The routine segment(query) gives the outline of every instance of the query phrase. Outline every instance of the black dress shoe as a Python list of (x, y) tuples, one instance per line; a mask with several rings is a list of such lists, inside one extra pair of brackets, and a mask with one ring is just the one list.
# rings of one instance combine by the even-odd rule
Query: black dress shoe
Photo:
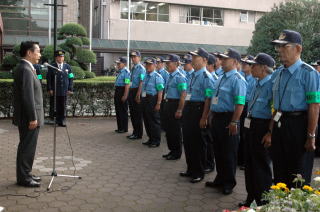
[(123, 130), (119, 130), (116, 132), (120, 134), (121, 133), (126, 133), (128, 131)]
[(28, 187), (40, 187), (41, 184), (40, 183), (35, 181), (36, 180), (29, 180), (31, 181), (21, 182), (16, 183), (21, 186)]
[(166, 157), (166, 160), (176, 160), (180, 159), (180, 157), (172, 155), (170, 155)]
[(214, 171), (214, 168), (206, 168), (204, 171), (205, 174), (208, 174)]
[(240, 207), (250, 207), (251, 203), (251, 202), (246, 200), (246, 201), (241, 202), (237, 205)]
[(242, 165), (238, 168), (243, 171), (245, 170), (245, 166), (243, 165)]
[(191, 177), (191, 174), (188, 172), (181, 172), (178, 174), (182, 177)]
[(58, 126), (62, 127), (66, 127), (66, 124), (64, 123), (58, 123)]
[(222, 192), (224, 195), (230, 195), (233, 191), (233, 189), (229, 188), (224, 188)]
[(151, 141), (149, 140), (147, 141), (142, 143), (143, 145), (147, 145), (147, 146), (151, 144)]
[(189, 181), (192, 183), (198, 183), (202, 181), (203, 179), (203, 177), (196, 177), (198, 178), (193, 178)]
[(127, 138), (133, 140), (140, 139), (143, 137), (139, 137), (135, 135), (133, 135)]
[(129, 138), (133, 136), (135, 135), (133, 134), (132, 134), (125, 137)]
[(218, 188), (222, 186), (223, 185), (214, 181), (209, 181), (205, 183), (206, 188), (207, 187), (214, 188)]
[(37, 182), (41, 182), (41, 178), (38, 176), (32, 175), (29, 177), (33, 180)]
[(162, 155), (163, 158), (167, 158), (170, 154), (171, 156), (171, 152), (170, 152), (167, 154)]
[(150, 148), (156, 148), (160, 146), (160, 144), (156, 143), (151, 143), (147, 146)]

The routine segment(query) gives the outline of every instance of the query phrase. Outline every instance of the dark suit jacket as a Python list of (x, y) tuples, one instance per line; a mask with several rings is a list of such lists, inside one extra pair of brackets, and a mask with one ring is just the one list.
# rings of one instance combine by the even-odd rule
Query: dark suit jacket
[[(49, 67), (48, 69), (47, 76), (47, 90), (53, 90), (54, 92), (54, 75), (56, 72), (57, 76), (57, 96), (65, 96), (67, 95), (67, 91), (72, 91), (73, 89), (73, 76), (71, 66), (68, 64), (64, 63), (63, 65), (62, 72), (57, 71)], [(58, 67), (57, 63), (55, 62), (51, 64), (51, 65), (55, 67)]]
[(14, 100), (13, 104), (14, 108), (13, 123), (19, 126), (28, 126), (29, 122), (37, 119), (39, 127), (45, 123), (44, 122), (43, 97), (41, 84), (36, 75), (33, 71), (31, 66), (25, 61), (21, 60), (14, 74)]

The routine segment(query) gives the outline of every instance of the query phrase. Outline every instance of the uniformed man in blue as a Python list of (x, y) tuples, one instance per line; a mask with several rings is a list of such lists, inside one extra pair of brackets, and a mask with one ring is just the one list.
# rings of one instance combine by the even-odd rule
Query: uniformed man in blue
[(213, 182), (206, 182), (206, 186), (211, 187), (218, 187), (222, 189), (223, 194), (227, 195), (231, 194), (236, 183), (235, 177), (237, 164), (237, 156), (239, 141), (240, 118), (245, 102), (246, 89), (247, 83), (237, 70), (236, 68), (241, 59), (240, 53), (233, 49), (229, 49), (226, 53), (220, 55), (222, 59), (222, 67), (225, 73), (216, 81), (213, 95), (211, 108), (212, 114), (211, 133), (212, 131), (214, 152), (216, 161), (216, 168), (217, 174)]
[(131, 70), (131, 84), (130, 88), (128, 101), (131, 120), (133, 128), (133, 132), (132, 135), (126, 137), (132, 139), (141, 139), (143, 135), (143, 124), (142, 111), (142, 107), (140, 103), (140, 93), (138, 92), (142, 87), (142, 83), (145, 77), (146, 71), (144, 67), (140, 62), (141, 62), (141, 53), (138, 51), (132, 51), (130, 54), (131, 59), (133, 64), (133, 68)]
[(55, 57), (55, 62), (50, 65), (58, 68), (63, 71), (57, 71), (49, 67), (47, 74), (47, 89), (49, 93), (50, 97), (50, 118), (53, 119), (54, 115), (54, 96), (55, 88), (54, 84), (55, 74), (57, 79), (56, 86), (57, 90), (56, 91), (56, 123), (60, 126), (65, 127), (66, 125), (65, 121), (66, 111), (66, 107), (67, 95), (73, 93), (73, 81), (74, 75), (70, 65), (64, 62), (64, 58), (65, 52), (62, 50), (58, 50), (54, 53)]
[(275, 184), (279, 182), (286, 183), (290, 189), (295, 186), (293, 179), (300, 173), (305, 180), (305, 184), (310, 184), (314, 159), (315, 141), (315, 134), (318, 121), (319, 113), (320, 94), (319, 89), (319, 75), (317, 71), (309, 65), (302, 61), (300, 58), (302, 51), (302, 38), (299, 32), (288, 30), (284, 30), (280, 35), (279, 39), (272, 41), (283, 65), (277, 69), (273, 75), (273, 95), (274, 111), (273, 121), (270, 125), (269, 132), (264, 138), (264, 143), (271, 143), (271, 155), (273, 163), (274, 180)]
[(215, 63), (216, 69), (215, 74), (219, 77), (223, 75), (224, 73), (223, 69), (222, 71), (221, 63), (220, 54), (222, 53), (218, 52), (213, 53), (214, 56), (216, 56), (216, 65)]
[(192, 65), (192, 55), (188, 54), (184, 55), (184, 56), (182, 60), (182, 64), (184, 65), (184, 71), (185, 71), (184, 75), (187, 79), (188, 80), (192, 79), (191, 78), (191, 75), (194, 71), (194, 69)]
[(141, 94), (141, 99), (143, 111), (143, 118), (146, 132), (149, 138), (150, 139), (142, 144), (149, 146), (151, 148), (159, 147), (161, 139), (160, 115), (160, 108), (164, 87), (164, 80), (161, 75), (156, 72), (156, 59), (152, 58), (145, 59), (147, 73), (145, 78), (143, 82), (143, 85), (140, 92)]
[(251, 92), (246, 115), (244, 127), (246, 128), (245, 153), (245, 178), (247, 194), (247, 199), (243, 202), (239, 203), (240, 208), (241, 206), (249, 207), (254, 200), (257, 204), (259, 206), (265, 203), (262, 199), (262, 194), (270, 189), (272, 182), (271, 160), (267, 149), (261, 141), (269, 129), (269, 124), (272, 117), (272, 81), (271, 79), (275, 62), (273, 58), (269, 55), (264, 53), (261, 53), (251, 60), (246, 59), (245, 62), (252, 65), (252, 76), (258, 79), (258, 80), (256, 85)]
[[(204, 172), (207, 174), (213, 171), (214, 171), (215, 165), (214, 155), (213, 148), (213, 144), (212, 137), (209, 125), (208, 125), (206, 129), (202, 130), (202, 135), (206, 145), (206, 154), (204, 155), (205, 167)], [(209, 60), (208, 58), (207, 69), (208, 71), (212, 76), (215, 83), (218, 79), (218, 77), (215, 72), (216, 68), (216, 58), (213, 54), (209, 54)], [(209, 119), (207, 120), (210, 120), (210, 116)]]
[(170, 152), (162, 156), (168, 160), (175, 160), (180, 159), (182, 152), (182, 123), (181, 121), (183, 108), (184, 108), (187, 86), (187, 79), (178, 69), (180, 58), (178, 55), (173, 54), (169, 54), (164, 60), (167, 65), (167, 69), (169, 73), (169, 78), (166, 83), (164, 97), (164, 117), (163, 117), (165, 129), (168, 148)]
[(247, 63), (247, 61), (251, 61), (255, 58), (251, 55), (248, 55), (242, 59), (241, 60), (241, 69), (240, 73), (245, 79), (247, 83), (246, 103), (244, 107), (243, 112), (240, 119), (240, 140), (238, 156), (238, 165), (240, 166), (240, 170), (244, 170), (245, 152), (245, 147), (246, 133), (247, 129), (245, 128), (244, 127), (244, 120), (246, 116), (247, 112), (248, 103), (251, 98), (251, 94), (253, 89), (256, 85), (256, 81), (258, 81), (253, 77), (251, 72), (252, 68), (252, 64)]
[(127, 102), (129, 92), (130, 84), (130, 72), (127, 67), (127, 58), (125, 57), (121, 57), (116, 61), (118, 72), (118, 74), (115, 83), (115, 88), (114, 101), (116, 114), (117, 124), (117, 129), (114, 131), (118, 133), (123, 133), (128, 132), (128, 100)]
[[(316, 139), (316, 144), (315, 157), (320, 157), (320, 128), (319, 130), (320, 123), (320, 119), (319, 117), (318, 123), (318, 127)], [(310, 64), (314, 67), (314, 69), (318, 71), (319, 74), (320, 72), (320, 60), (317, 61)], [(320, 73), (319, 76), (320, 78)]]
[(202, 136), (201, 131), (207, 127), (207, 121), (209, 112), (210, 102), (212, 95), (214, 82), (211, 74), (207, 71), (206, 67), (209, 56), (209, 54), (204, 48), (199, 48), (199, 49), (190, 53), (192, 55), (192, 65), (195, 71), (191, 74), (191, 78), (188, 82), (188, 87), (186, 99), (186, 104), (183, 113), (183, 141), (187, 166), (187, 171), (179, 173), (181, 177), (191, 177), (191, 183), (197, 183), (203, 180), (204, 176), (204, 156), (206, 151), (205, 146), (205, 142)]

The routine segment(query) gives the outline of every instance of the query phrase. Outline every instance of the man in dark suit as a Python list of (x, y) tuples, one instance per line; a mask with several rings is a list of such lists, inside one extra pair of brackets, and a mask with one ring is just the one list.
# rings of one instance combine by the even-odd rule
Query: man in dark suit
[(40, 51), (39, 44), (31, 41), (21, 42), (20, 55), (22, 58), (14, 74), (14, 109), (13, 124), (18, 125), (20, 140), (17, 153), (17, 174), (17, 184), (22, 186), (31, 187), (39, 187), (41, 179), (31, 174), (36, 148), (40, 126), (42, 126), (44, 122), (43, 100), (41, 83), (38, 79), (36, 71), (32, 65), (38, 63), (41, 56)]
[(58, 50), (54, 53), (55, 57), (55, 62), (50, 65), (59, 68), (61, 72), (55, 70), (51, 68), (48, 68), (47, 79), (47, 89), (49, 93), (50, 97), (50, 118), (53, 119), (54, 117), (54, 85), (55, 73), (57, 76), (57, 80), (56, 89), (57, 87), (56, 96), (56, 123), (60, 126), (65, 127), (66, 125), (65, 121), (66, 111), (66, 106), (67, 94), (72, 94), (73, 86), (73, 80), (74, 76), (72, 72), (71, 65), (64, 63), (64, 58), (65, 52), (62, 50)]

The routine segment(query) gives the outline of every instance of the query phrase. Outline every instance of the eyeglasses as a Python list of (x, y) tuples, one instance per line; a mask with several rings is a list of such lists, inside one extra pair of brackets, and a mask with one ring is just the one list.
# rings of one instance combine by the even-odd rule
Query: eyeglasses
[(275, 45), (275, 50), (278, 51), (281, 49), (279, 48), (285, 48), (292, 47), (296, 46), (296, 44), (288, 43), (286, 44), (279, 44)]

